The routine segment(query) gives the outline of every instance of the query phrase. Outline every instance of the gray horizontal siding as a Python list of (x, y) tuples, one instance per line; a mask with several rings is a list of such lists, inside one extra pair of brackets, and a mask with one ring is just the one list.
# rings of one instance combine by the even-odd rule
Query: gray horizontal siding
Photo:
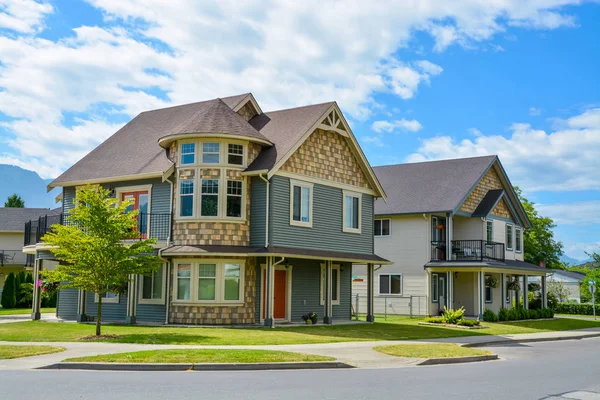
[[(163, 299), (163, 304), (139, 304), (140, 294), (142, 290), (142, 276), (138, 281), (136, 315), (136, 320), (139, 322), (143, 322), (164, 323), (166, 315), (166, 299)], [(166, 289), (165, 292), (165, 296), (168, 292), (168, 288), (166, 288), (167, 282), (162, 282)]]
[(250, 196), (251, 200), (250, 207), (250, 246), (257, 247), (263, 247), (265, 243), (266, 221), (266, 183), (261, 179), (257, 177), (253, 177), (251, 180), (251, 185)]
[(312, 228), (303, 227), (290, 225), (290, 181), (287, 177), (273, 176), (271, 187), (271, 231), (270, 244), (274, 246), (323, 250), (369, 254), (373, 254), (373, 196), (362, 194), (362, 230), (360, 234), (342, 232), (342, 210), (343, 193), (342, 189), (317, 184), (313, 185), (313, 224)]
[(77, 317), (78, 299), (78, 289), (63, 289), (58, 291), (57, 308), (57, 316), (62, 319), (71, 321), (75, 321)]
[[(119, 298), (119, 303), (102, 303), (102, 321), (123, 321), (126, 319), (127, 305), (127, 296), (122, 294)], [(97, 316), (97, 304), (95, 301), (95, 297), (94, 293), (87, 292), (86, 301), (86, 315), (91, 316)]]

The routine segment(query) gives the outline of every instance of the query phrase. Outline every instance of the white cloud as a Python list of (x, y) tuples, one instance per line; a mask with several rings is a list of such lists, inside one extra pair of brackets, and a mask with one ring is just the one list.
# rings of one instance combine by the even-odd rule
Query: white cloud
[(529, 109), (529, 115), (532, 116), (540, 116), (543, 110), (541, 108), (531, 107)]
[(371, 144), (377, 147), (384, 147), (384, 144), (380, 136), (364, 136), (362, 137), (361, 138), (362, 142), (366, 143)]
[[(35, 35), (44, 28), (45, 17), (54, 11), (45, 1), (22, 0), (0, 0), (0, 27), (11, 31), (0, 40), (0, 110), (12, 119), (3, 126), (8, 132), (10, 149), (0, 151), (2, 159), (30, 166), (48, 177), (66, 168), (113, 131), (112, 121), (94, 110), (100, 105), (117, 110), (128, 118), (145, 109), (252, 91), (266, 110), (336, 99), (350, 117), (363, 120), (371, 116), (376, 104), (374, 98), (377, 93), (391, 93), (403, 99), (410, 99), (435, 76), (442, 72), (442, 68), (425, 60), (399, 60), (396, 52), (408, 44), (419, 30), (434, 37), (436, 52), (456, 44), (471, 48), (516, 24), (534, 29), (551, 29), (563, 25), (573, 25), (573, 19), (563, 13), (563, 5), (577, 4), (579, 0), (541, 0), (525, 5), (519, 0), (446, 2), (433, 0), (379, 1), (367, 4), (361, 0), (335, 2), (323, 8), (321, 1), (241, 1), (87, 0), (89, 4), (103, 11), (107, 23), (103, 27), (74, 26), (73, 35), (53, 41)], [(65, 114), (80, 113), (84, 116), (75, 126), (94, 128), (88, 132), (69, 126)], [(54, 143), (77, 143), (77, 150), (61, 152)], [(52, 132), (59, 142), (49, 141), (47, 132)], [(38, 146), (26, 146), (37, 139)]]
[(562, 225), (594, 225), (596, 226), (600, 224), (600, 201), (595, 201), (585, 201), (569, 203), (547, 204), (537, 204), (536, 209), (542, 214), (540, 215), (548, 216), (553, 219), (555, 223)]
[(598, 154), (600, 154), (600, 124), (595, 123), (600, 116), (600, 109), (592, 109), (565, 121), (566, 127), (549, 133), (532, 128), (529, 124), (514, 124), (510, 127), (512, 133), (508, 138), (501, 135), (482, 135), (475, 138), (458, 141), (448, 136), (441, 136), (424, 140), (416, 153), (408, 157), (408, 161), (414, 161), (479, 156), (493, 154), (499, 155), (503, 164), (507, 169), (513, 183), (518, 185), (528, 192), (543, 190), (554, 191), (587, 190), (600, 190), (600, 176), (598, 172)]
[(378, 133), (387, 132), (394, 132), (400, 130), (400, 131), (417, 132), (423, 128), (419, 121), (415, 120), (407, 120), (403, 118), (402, 119), (393, 121), (387, 121), (383, 120), (375, 121), (372, 125), (371, 129)]

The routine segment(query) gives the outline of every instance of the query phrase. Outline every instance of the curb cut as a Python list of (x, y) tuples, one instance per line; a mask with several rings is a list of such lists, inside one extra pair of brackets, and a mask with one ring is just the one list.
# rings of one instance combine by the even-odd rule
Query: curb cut
[(222, 364), (200, 363), (196, 364), (188, 363), (159, 364), (139, 363), (96, 363), (62, 362), (37, 368), (40, 369), (67, 370), (85, 370), (108, 371), (246, 371), (269, 370), (291, 370), (314, 369), (327, 369), (356, 368), (348, 363), (335, 362), (293, 362), (271, 363), (238, 363)]
[(437, 365), (453, 364), (462, 363), (478, 362), (495, 360), (499, 359), (498, 355), (492, 354), (493, 355), (471, 356), (462, 357), (442, 358), (433, 358), (425, 360), (417, 364), (418, 366)]
[(492, 341), (476, 343), (468, 343), (460, 345), (463, 347), (487, 347), (497, 345), (515, 344), (524, 343), (548, 342), (555, 341), (576, 340), (580, 340), (590, 338), (600, 337), (600, 333), (594, 333), (592, 334), (583, 334), (575, 336), (565, 336), (542, 338), (533, 338), (513, 339), (509, 339), (496, 341)]

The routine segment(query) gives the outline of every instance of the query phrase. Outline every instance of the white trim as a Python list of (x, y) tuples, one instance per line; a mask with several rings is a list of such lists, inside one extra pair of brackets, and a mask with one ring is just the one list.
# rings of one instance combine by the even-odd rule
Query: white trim
[[(290, 212), (289, 217), (290, 225), (296, 226), (307, 227), (312, 228), (313, 224), (313, 198), (314, 186), (312, 183), (290, 179), (290, 197), (289, 204)], [(301, 188), (309, 188), (309, 221), (307, 222), (293, 220), (294, 196), (294, 189), (295, 185)], [(302, 190), (301, 192), (301, 204), (302, 202)], [(302, 215), (299, 216), (302, 218)]]
[[(292, 286), (292, 274), (293, 266), (291, 265), (286, 266), (281, 264), (273, 266), (273, 271), (278, 270), (282, 270), (286, 271), (286, 315), (283, 321), (286, 322), (291, 322)], [(259, 314), (261, 323), (264, 322), (264, 314), (267, 310), (264, 310), (265, 304), (265, 289), (265, 282), (266, 264), (261, 264), (260, 277), (261, 286), (260, 287), (260, 305)], [(282, 321), (280, 318), (278, 321)], [(274, 291), (274, 285), (273, 288)]]
[[(495, 241), (493, 240), (494, 236), (493, 237), (494, 231), (494, 223), (492, 219), (486, 219), (485, 232), (486, 241), (491, 242)], [(487, 234), (488, 230), (487, 231), (488, 225), (491, 225), (491, 240), (488, 240)]]
[[(192, 140), (182, 140), (177, 143), (178, 155), (177, 165), (184, 168), (186, 167), (198, 165), (198, 144), (196, 141)], [(194, 146), (194, 152), (192, 153), (185, 153), (188, 154), (193, 154), (194, 156), (194, 162), (192, 163), (183, 163), (183, 155), (182, 146), (188, 144), (193, 144)]]
[(55, 187), (59, 187), (82, 186), (88, 184), (92, 184), (94, 185), (104, 183), (113, 183), (121, 181), (140, 180), (154, 178), (163, 178), (163, 172), (152, 172), (154, 173), (135, 174), (120, 176), (93, 179), (73, 181), (65, 182), (61, 182), (57, 184), (51, 183), (47, 186), (49, 192)]
[[(377, 285), (378, 283), (377, 288), (378, 288), (377, 292), (379, 296), (402, 296), (403, 294), (403, 277), (402, 273), (390, 272), (385, 272), (387, 273), (382, 273), (378, 274)], [(381, 293), (381, 287), (380, 280), (381, 276), (386, 276), (390, 277), (389, 282), (388, 288), (391, 292), (391, 277), (392, 275), (396, 275), (400, 276), (400, 293), (385, 293)]]
[[(353, 191), (359, 193), (367, 194), (375, 196), (378, 194), (371, 189), (347, 184), (343, 183), (310, 176), (286, 171), (280, 171), (273, 175), (289, 178), (313, 183), (336, 188)], [(254, 172), (260, 172), (258, 171), (251, 171), (243, 174), (248, 176)], [(262, 173), (268, 172), (267, 170), (263, 170)]]
[[(506, 223), (505, 230), (505, 238), (506, 250), (509, 251), (513, 251), (514, 249), (514, 225), (511, 223)], [(511, 238), (510, 243), (506, 243), (508, 238), (508, 230), (510, 226), (510, 233)]]
[(256, 111), (257, 111), (258, 115), (263, 114), (263, 113), (260, 107), (252, 94), (253, 93), (250, 93), (242, 99), (233, 109), (233, 111), (237, 113), (243, 106), (245, 106), (248, 101), (250, 101), (253, 106), (254, 106)]
[(255, 142), (264, 145), (272, 147), (273, 143), (267, 140), (256, 137), (247, 136), (227, 133), (201, 132), (196, 133), (190, 133), (170, 135), (165, 136), (159, 139), (158, 142), (159, 146), (164, 148), (168, 148), (173, 141), (184, 139), (184, 140), (198, 138), (210, 138), (227, 139), (242, 140), (250, 142)]
[[(434, 303), (439, 303), (439, 274), (437, 273), (431, 273), (430, 289), (431, 291), (431, 302)], [(435, 282), (435, 287), (434, 284), (434, 280)]]
[[(162, 263), (160, 267), (162, 271), (162, 274), (161, 297), (157, 299), (144, 299), (143, 296), (144, 281), (145, 275), (140, 275), (139, 277), (138, 300), (138, 304), (165, 304), (165, 291), (166, 269), (166, 265)], [(154, 274), (155, 270), (151, 273)]]
[[(102, 304), (118, 304), (120, 301), (120, 294), (118, 293), (116, 293), (116, 297), (112, 298), (103, 298)], [(94, 293), (94, 302), (97, 303), (99, 302), (99, 297), (97, 293)], [(114, 292), (109, 292), (112, 293)]]
[[(189, 259), (175, 259), (171, 262), (174, 266), (173, 271), (173, 297), (172, 304), (186, 305), (193, 304), (212, 306), (223, 305), (244, 305), (245, 267), (246, 260), (242, 259), (218, 259), (200, 258)], [(213, 264), (216, 266), (215, 277), (215, 300), (198, 300), (198, 290), (199, 268), (199, 264)], [(224, 274), (225, 264), (240, 264), (239, 292), (238, 300), (224, 300), (225, 288), (225, 276)], [(177, 299), (178, 279), (177, 272), (179, 264), (191, 266), (190, 281), (190, 300)]]
[[(341, 272), (341, 268), (340, 264), (332, 264), (332, 271), (337, 269), (337, 300), (332, 298), (332, 305), (340, 305), (340, 296), (341, 298), (340, 290)], [(324, 285), (325, 285), (324, 278), (326, 264), (322, 263), (320, 266), (320, 305), (325, 305), (324, 298), (324, 294), (325, 290)]]
[[(206, 140), (198, 142), (201, 148), (199, 152), (201, 159), (198, 164), (206, 167), (207, 166), (219, 165), (222, 164), (223, 150), (222, 141), (210, 141)], [(204, 154), (209, 155), (218, 155), (218, 162), (204, 162)], [(212, 145), (217, 144), (218, 146), (218, 151), (210, 151), (204, 152), (204, 144), (208, 145)]]
[[(523, 252), (523, 231), (521, 227), (515, 227), (514, 234), (515, 232), (515, 240), (514, 238), (515, 246), (515, 252), (519, 254)], [(517, 235), (517, 232), (519, 232), (519, 235)]]
[[(362, 230), (362, 194), (360, 193), (349, 191), (344, 190), (342, 193), (342, 231), (348, 233), (355, 233), (360, 234)], [(346, 197), (358, 198), (358, 228), (346, 227)]]
[[(486, 282), (487, 278), (493, 276), (490, 274), (485, 274), (484, 272), (484, 286), (483, 290), (484, 302), (486, 304), (492, 304), (493, 302), (493, 288), (486, 285), (485, 284), (485, 280)], [(487, 299), (487, 291), (488, 287), (490, 290), (490, 300)]]
[[(198, 177), (199, 183), (198, 187), (199, 189), (198, 196), (199, 194), (199, 201), (197, 207), (198, 207), (196, 215), (200, 218), (220, 218), (222, 211), (222, 185), (221, 187), (222, 180), (223, 170), (221, 170), (220, 178), (212, 178), (214, 177), (206, 178)], [(202, 215), (202, 199), (205, 194), (202, 193), (202, 186), (204, 180), (209, 181), (217, 181), (217, 215)], [(206, 196), (214, 196), (214, 193), (207, 193)]]
[[(193, 178), (183, 178), (177, 177), (176, 204), (175, 220), (188, 220), (196, 218), (197, 198), (198, 185), (197, 170), (195, 170)], [(181, 203), (181, 181), (193, 181), (192, 206), (192, 216), (181, 216), (180, 214), (182, 210)]]
[(145, 184), (147, 185), (142, 185), (119, 187), (115, 188), (115, 195), (120, 204), (122, 200), (121, 198), (123, 193), (132, 192), (147, 192), (148, 198), (148, 202), (147, 223), (146, 221), (147, 230), (146, 234), (147, 238), (150, 238), (151, 220), (151, 208), (152, 188), (153, 184)]
[[(392, 235), (392, 223), (391, 218), (375, 218), (374, 221), (374, 236), (375, 238), (384, 237), (391, 237)], [(380, 221), (382, 222), (381, 227), (381, 234), (377, 236), (377, 232), (375, 230), (375, 221)], [(388, 221), (389, 225), (388, 228), (388, 232), (390, 232), (386, 235), (383, 234), (383, 221)]]

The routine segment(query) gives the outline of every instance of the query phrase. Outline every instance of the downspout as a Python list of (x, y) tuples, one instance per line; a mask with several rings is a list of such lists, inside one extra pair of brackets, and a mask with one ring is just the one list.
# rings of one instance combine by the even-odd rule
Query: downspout
[[(163, 251), (169, 248), (171, 244), (171, 236), (173, 221), (173, 199), (174, 195), (173, 190), (173, 183), (169, 178), (164, 180), (170, 184), (170, 209), (171, 219), (170, 224), (169, 235), (167, 239), (166, 247), (158, 249), (158, 256), (161, 257)], [(170, 260), (166, 260), (166, 267), (167, 268), (166, 275), (166, 307), (165, 320), (165, 324), (169, 324), (169, 317), (170, 301), (169, 297), (170, 293), (170, 282), (171, 264)]]
[(270, 205), (269, 201), (270, 195), (270, 183), (268, 179), (263, 176), (263, 173), (259, 173), (259, 178), (266, 182), (266, 218), (265, 239), (265, 248), (268, 248), (269, 244), (269, 217)]

